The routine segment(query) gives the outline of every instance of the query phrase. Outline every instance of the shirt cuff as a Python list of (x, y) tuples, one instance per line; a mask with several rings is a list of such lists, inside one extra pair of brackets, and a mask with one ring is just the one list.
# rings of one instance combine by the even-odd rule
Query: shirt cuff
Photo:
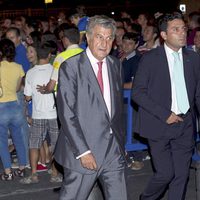
[(89, 150), (80, 155), (75, 158), (78, 159), (85, 155), (89, 154), (90, 153), (92, 152)]

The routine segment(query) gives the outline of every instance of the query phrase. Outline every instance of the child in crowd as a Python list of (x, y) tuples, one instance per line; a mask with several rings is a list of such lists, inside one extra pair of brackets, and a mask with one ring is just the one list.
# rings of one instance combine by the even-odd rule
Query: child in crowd
[[(36, 65), (31, 69), (27, 73), (25, 83), (25, 87), (24, 92), (26, 100), (29, 101), (32, 99), (33, 108), (32, 113), (32, 123), (30, 129), (30, 136), (29, 140), (30, 156), (31, 171), (31, 175), (19, 181), (24, 184), (38, 183), (39, 181), (37, 170), (37, 165), (39, 158), (39, 150), (45, 140), (47, 131), (48, 131), (50, 137), (51, 143), (51, 153), (53, 153), (55, 145), (57, 140), (58, 134), (58, 130), (57, 115), (54, 98), (52, 93), (44, 95), (38, 92), (36, 88), (37, 84), (47, 84), (50, 78), (53, 68), (53, 67), (49, 62), (51, 49), (43, 45), (37, 49), (38, 61), (38, 65)], [(60, 182), (62, 179), (58, 174), (57, 170), (53, 166), (51, 177), (51, 182)]]

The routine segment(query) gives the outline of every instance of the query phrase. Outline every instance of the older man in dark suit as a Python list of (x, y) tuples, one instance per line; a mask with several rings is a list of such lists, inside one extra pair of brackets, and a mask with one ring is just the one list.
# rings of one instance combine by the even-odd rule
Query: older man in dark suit
[(124, 135), (122, 115), (123, 113), (123, 107), (122, 88), (123, 86), (121, 74), (121, 63), (116, 59), (108, 55), (111, 49), (116, 29), (114, 20), (104, 16), (95, 16), (90, 18), (86, 34), (88, 45), (86, 51), (65, 61), (61, 66), (59, 74), (58, 92), (57, 96), (58, 108), (58, 112), (61, 123), (61, 132), (59, 137), (55, 154), (55, 160), (64, 167), (64, 181), (61, 189), (60, 200), (86, 200), (95, 182), (98, 178), (102, 184), (106, 200), (127, 200), (126, 187), (124, 173)]
[(194, 145), (195, 117), (195, 104), (200, 111), (200, 89), (199, 85), (200, 79), (200, 57), (195, 53), (184, 48), (186, 41), (186, 29), (184, 21), (180, 15), (168, 14), (162, 18), (159, 24), (161, 36), (164, 40), (164, 45), (145, 54), (141, 60), (134, 82), (133, 93), (133, 99), (139, 106), (139, 111), (136, 129), (142, 136), (147, 138), (149, 143), (155, 172), (149, 183), (140, 198), (142, 200), (155, 200), (160, 199), (167, 187), (169, 188), (168, 195), (168, 200), (183, 200), (185, 196), (186, 186), (189, 173), (190, 162)]

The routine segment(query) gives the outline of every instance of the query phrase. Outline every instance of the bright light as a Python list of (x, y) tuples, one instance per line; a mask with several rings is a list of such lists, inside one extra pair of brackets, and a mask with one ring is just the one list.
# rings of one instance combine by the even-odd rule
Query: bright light
[(186, 13), (186, 4), (180, 4), (179, 7), (180, 10), (184, 13)]
[(53, 3), (53, 0), (45, 0), (45, 4), (52, 3)]

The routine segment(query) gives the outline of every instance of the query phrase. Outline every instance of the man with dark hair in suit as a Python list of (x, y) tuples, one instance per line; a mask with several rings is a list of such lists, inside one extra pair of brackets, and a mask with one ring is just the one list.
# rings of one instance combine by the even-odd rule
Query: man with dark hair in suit
[(182, 200), (185, 198), (186, 186), (189, 174), (189, 168), (194, 145), (195, 117), (195, 105), (200, 111), (200, 59), (199, 55), (182, 47), (186, 46), (186, 36), (187, 30), (181, 15), (175, 14), (168, 14), (163, 17), (159, 23), (159, 27), (161, 36), (164, 40), (164, 45), (148, 52), (143, 56), (139, 65), (134, 81), (132, 98), (139, 106), (138, 120), (135, 126), (140, 135), (148, 139), (154, 167), (155, 171), (148, 185), (140, 197), (141, 200), (153, 200), (160, 199), (168, 186), (168, 200)]
[(59, 136), (55, 153), (55, 160), (64, 167), (64, 178), (60, 195), (60, 200), (86, 200), (97, 178), (102, 184), (104, 195), (106, 200), (126, 200), (127, 196), (124, 172), (124, 135), (122, 115), (123, 115), (123, 82), (121, 74), (121, 65), (119, 60), (109, 55), (114, 37), (116, 28), (114, 20), (105, 16), (95, 16), (90, 18), (86, 32), (88, 47), (85, 51), (77, 55), (66, 60), (60, 67), (59, 74), (57, 100), (58, 106), (58, 113), (61, 124), (61, 131)]

